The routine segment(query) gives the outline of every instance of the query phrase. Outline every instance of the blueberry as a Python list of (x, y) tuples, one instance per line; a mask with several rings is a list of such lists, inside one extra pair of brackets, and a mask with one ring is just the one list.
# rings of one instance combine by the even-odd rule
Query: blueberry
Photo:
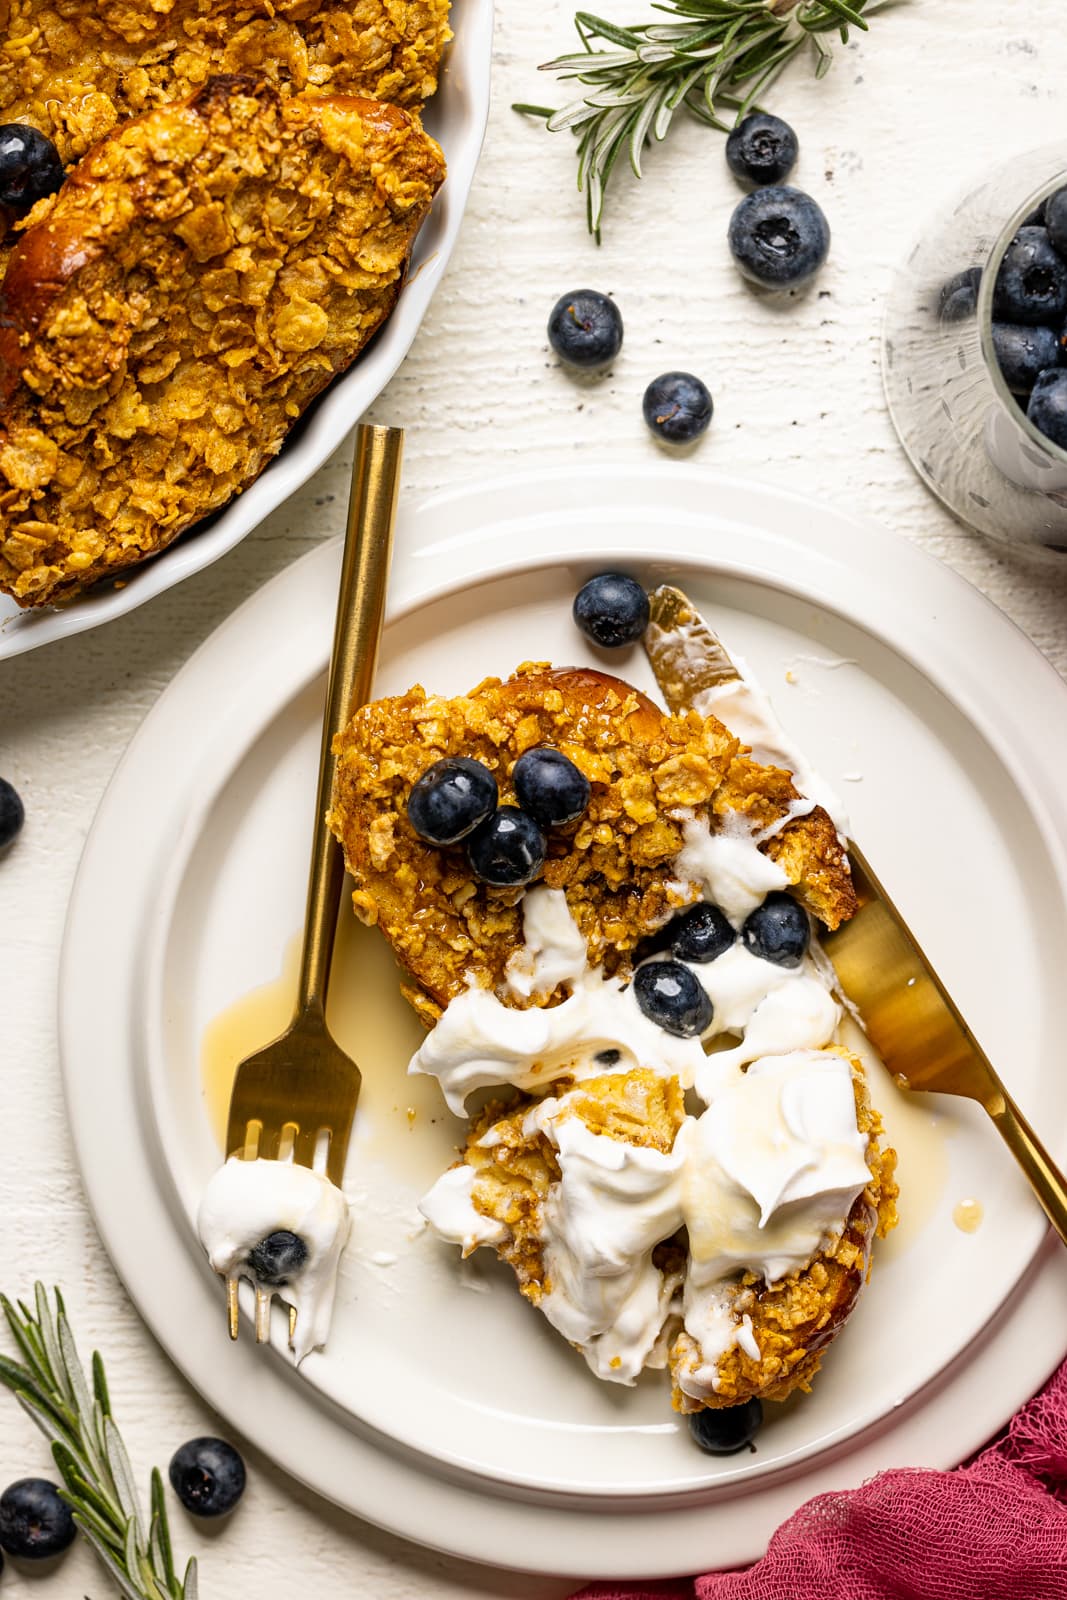
[(308, 1258), (308, 1249), (303, 1239), (288, 1230), (278, 1230), (265, 1237), (248, 1254), (248, 1265), (261, 1283), (273, 1287), (286, 1287), (292, 1276), (298, 1272)]
[(567, 364), (587, 370), (597, 369), (607, 365), (617, 356), (623, 341), (623, 325), (620, 313), (613, 300), (596, 291), (585, 289), (563, 296), (553, 307), (548, 324), (548, 337), (553, 350)]
[(752, 1442), (763, 1423), (763, 1409), (760, 1400), (754, 1397), (742, 1405), (704, 1410), (690, 1414), (688, 1421), (692, 1438), (700, 1449), (709, 1455), (728, 1455), (738, 1453)]
[(772, 892), (747, 918), (742, 929), (742, 937), (746, 948), (756, 956), (782, 967), (794, 968), (800, 965), (810, 943), (810, 924), (807, 912), (789, 895), (783, 892)]
[(40, 199), (55, 192), (63, 183), (65, 174), (63, 164), (53, 143), (36, 128), (17, 123), (0, 126), (0, 204), (18, 211), (26, 211)]
[(771, 289), (784, 290), (797, 287), (812, 277), (825, 261), (830, 246), (830, 230), (824, 213), (811, 197), (795, 188), (772, 186), (757, 190), (740, 201), (731, 218), (728, 236), (730, 248), (743, 275), (755, 282)]
[(591, 785), (576, 765), (557, 749), (544, 746), (529, 749), (520, 756), (513, 769), (512, 780), (521, 808), (543, 827), (551, 828), (569, 823), (581, 816), (588, 806)]
[(997, 278), (994, 293), (994, 316), (1001, 321), (1030, 325), (1059, 322), (1067, 311), (1067, 265), (1054, 249), (1046, 229), (1041, 227), (1023, 226), (1005, 252)]
[(700, 903), (685, 909), (670, 925), (670, 949), (679, 960), (700, 964), (709, 963), (725, 952), (736, 940), (736, 932), (719, 908), (709, 903)]
[(656, 437), (670, 444), (689, 444), (705, 433), (714, 411), (712, 396), (704, 383), (692, 374), (684, 372), (669, 372), (659, 376), (648, 385), (643, 398), (643, 413), (645, 422)]
[(1067, 370), (1054, 368), (1041, 373), (1034, 386), (1027, 408), (1027, 416), (1037, 429), (1059, 447), (1067, 449)]
[(770, 113), (752, 112), (731, 131), (726, 142), (726, 161), (736, 177), (760, 185), (781, 184), (796, 163), (799, 148), (796, 134), (784, 120)]
[(700, 1036), (710, 1025), (713, 1015), (712, 1003), (698, 980), (688, 968), (673, 960), (652, 960), (637, 968), (633, 980), (635, 996), (642, 1013), (665, 1031), (680, 1037)]
[(1043, 220), (1053, 248), (1067, 260), (1067, 188), (1061, 188), (1045, 201)]
[(578, 593), (573, 604), (573, 618), (580, 630), (597, 645), (611, 649), (624, 647), (640, 639), (648, 624), (650, 611), (647, 593), (632, 577), (618, 573), (603, 573), (589, 580)]
[(0, 1496), (0, 1546), (8, 1555), (27, 1560), (43, 1560), (57, 1556), (69, 1548), (76, 1536), (76, 1527), (70, 1509), (54, 1483), (40, 1478), (25, 1478), (12, 1483)]
[(505, 805), (501, 807), (471, 835), (467, 845), (468, 860), (476, 877), (489, 885), (500, 887), (519, 886), (530, 882), (541, 873), (545, 857), (545, 841), (540, 828), (534, 819), (518, 807)]
[(1043, 327), (1029, 327), (995, 322), (992, 327), (993, 343), (1002, 374), (1009, 388), (1015, 394), (1029, 394), (1042, 370), (1057, 366), (1060, 355), (1060, 344), (1056, 335), (1051, 329)]
[(976, 314), (978, 292), (982, 276), (982, 268), (971, 267), (952, 276), (942, 285), (939, 296), (938, 314), (941, 322), (952, 323), (960, 322)]
[(225, 1440), (211, 1437), (199, 1437), (184, 1444), (176, 1451), (169, 1465), (169, 1480), (182, 1505), (193, 1515), (208, 1518), (224, 1515), (235, 1507), (244, 1492), (246, 1480), (245, 1466), (239, 1452)]
[(0, 778), (0, 851), (12, 843), (22, 827), (25, 815), (22, 801), (16, 790), (7, 780)]
[(411, 790), (407, 804), (408, 817), (416, 834), (426, 842), (437, 845), (448, 845), (463, 839), (490, 816), (497, 804), (498, 790), (495, 776), (481, 763), (468, 757), (448, 757), (437, 761), (421, 774)]

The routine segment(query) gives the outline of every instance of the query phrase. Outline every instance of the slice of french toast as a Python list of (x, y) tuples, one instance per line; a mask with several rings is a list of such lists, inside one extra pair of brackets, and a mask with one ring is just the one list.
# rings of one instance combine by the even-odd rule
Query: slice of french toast
[(847, 860), (834, 828), (824, 811), (792, 816), (798, 797), (788, 772), (757, 764), (720, 721), (691, 712), (670, 716), (620, 679), (589, 669), (552, 669), (543, 663), (527, 663), (509, 680), (488, 679), (469, 694), (452, 698), (428, 695), (422, 687), (363, 706), (335, 742), (338, 769), (329, 820), (355, 882), (354, 907), (363, 921), (378, 925), (419, 986), (409, 996), (429, 1021), (472, 980), (482, 987), (498, 988), (509, 959), (522, 942), (522, 889), (495, 889), (473, 880), (462, 846), (441, 849), (421, 842), (407, 819), (406, 800), (419, 775), (442, 756), (472, 756), (494, 771), (502, 803), (513, 803), (512, 768), (523, 751), (542, 744), (555, 745), (579, 767), (592, 786), (589, 807), (579, 820), (550, 834), (542, 882), (563, 892), (594, 966), (626, 974), (636, 945), (666, 922), (673, 909), (697, 897), (697, 887), (678, 882), (675, 868), (687, 815), (705, 819), (713, 830), (740, 819), (749, 833), (769, 833), (760, 848), (780, 866), (795, 893), (818, 919), (833, 928), (856, 909)]
[[(828, 1240), (807, 1265), (772, 1285), (750, 1273), (739, 1273), (720, 1286), (724, 1322), (748, 1334), (709, 1356), (683, 1324), (684, 1302), (680, 1284), (692, 1274), (685, 1238), (672, 1234), (682, 1215), (668, 1216), (665, 1234), (652, 1251), (651, 1266), (663, 1276), (665, 1289), (678, 1280), (673, 1298), (663, 1302), (664, 1359), (646, 1363), (670, 1365), (673, 1407), (683, 1413), (740, 1405), (751, 1399), (781, 1400), (810, 1386), (832, 1341), (845, 1325), (869, 1277), (873, 1240), (888, 1233), (896, 1222), (896, 1152), (883, 1146), (881, 1118), (872, 1109), (860, 1061), (850, 1056), (859, 1130), (867, 1137), (868, 1186), (855, 1200), (840, 1236)], [(514, 1270), (521, 1294), (544, 1310), (556, 1289), (546, 1248), (546, 1222), (561, 1184), (560, 1157), (537, 1121), (538, 1100), (523, 1096), (508, 1104), (490, 1103), (474, 1118), (459, 1165), (470, 1172), (469, 1195), (473, 1213), (493, 1226), (484, 1238)], [(677, 1081), (644, 1068), (555, 1086), (568, 1115), (580, 1118), (590, 1132), (627, 1146), (647, 1147), (669, 1158), (685, 1117), (683, 1095)]]
[(283, 96), (262, 80), (221, 76), (187, 100), (126, 123), (92, 149), (52, 199), (40, 202), (12, 254), (0, 298), (0, 586), (25, 607), (53, 603), (136, 564), (247, 487), (279, 449), (294, 421), (319, 391), (353, 361), (388, 315), (400, 292), (414, 239), (446, 171), (440, 149), (402, 109), (356, 98)]
[(449, 37), (447, 0), (242, 0), (103, 0), (95, 6), (83, 0), (0, 0), (0, 122), (27, 121), (52, 138), (65, 162), (75, 161), (121, 121), (196, 92), (214, 74), (255, 73), (299, 92), (355, 95), (418, 109), (435, 91), (442, 50)]

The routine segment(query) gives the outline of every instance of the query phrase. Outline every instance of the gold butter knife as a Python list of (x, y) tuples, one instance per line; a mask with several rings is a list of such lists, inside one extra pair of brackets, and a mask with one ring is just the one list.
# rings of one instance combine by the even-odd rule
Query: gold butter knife
[[(823, 933), (821, 943), (834, 965), (843, 992), (859, 1011), (868, 1038), (899, 1085), (906, 1090), (953, 1094), (977, 1101), (993, 1120), (1058, 1234), (1067, 1243), (1067, 1181), (1015, 1103), (901, 915), (854, 841), (847, 843), (858, 906), (855, 916), (832, 933)], [(646, 653), (669, 709), (676, 712), (691, 706), (703, 690), (742, 678), (716, 635), (682, 591), (664, 584), (650, 594), (651, 617), (645, 640)]]

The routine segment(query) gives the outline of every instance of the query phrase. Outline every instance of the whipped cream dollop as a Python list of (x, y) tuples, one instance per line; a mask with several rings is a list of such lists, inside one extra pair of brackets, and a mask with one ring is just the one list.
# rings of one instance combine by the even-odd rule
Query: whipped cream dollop
[(203, 1195), (198, 1215), (198, 1233), (214, 1270), (228, 1280), (252, 1274), (248, 1267), (249, 1252), (271, 1234), (282, 1230), (296, 1235), (305, 1244), (308, 1255), (283, 1288), (276, 1290), (297, 1312), (292, 1348), (298, 1363), (326, 1341), (332, 1316), (340, 1258), (349, 1234), (349, 1209), (343, 1193), (324, 1175), (294, 1162), (230, 1157), (211, 1179)]
[(571, 914), (564, 891), (541, 886), (527, 891), (523, 901), (523, 923), (524, 943), (512, 956), (507, 964), (506, 987), (511, 994), (523, 998), (549, 996), (559, 985), (576, 983), (584, 974), (587, 963), (587, 945)]
[(693, 698), (693, 706), (702, 716), (714, 715), (738, 738), (751, 747), (753, 757), (759, 762), (789, 771), (793, 776), (795, 789), (828, 812), (841, 838), (848, 837), (849, 822), (843, 803), (828, 782), (814, 769), (782, 726), (768, 697), (743, 659), (730, 651), (732, 662), (741, 676), (737, 679), (717, 684), (701, 691)]
[[(757, 1361), (761, 1353), (750, 1319), (733, 1311), (730, 1287), (744, 1271), (775, 1285), (840, 1237), (857, 1196), (868, 1184), (867, 1140), (857, 1125), (851, 1066), (834, 1051), (799, 1051), (754, 1061), (699, 1117), (686, 1116), (669, 1152), (614, 1139), (590, 1129), (574, 1109), (575, 1092), (543, 1100), (526, 1114), (524, 1134), (542, 1133), (555, 1149), (560, 1175), (542, 1202), (539, 1228), (546, 1288), (539, 1307), (560, 1333), (579, 1349), (598, 1378), (631, 1385), (643, 1368), (662, 1360), (663, 1328), (679, 1313), (701, 1356), (682, 1381), (688, 1393), (703, 1398), (718, 1385), (717, 1362), (736, 1343)], [(464, 1163), (441, 1176), (419, 1207), (441, 1236), (470, 1250), (480, 1243), (498, 1243), (506, 1231), (474, 1208), (477, 1169)], [(670, 1239), (683, 1225), (688, 1229), (689, 1259), (681, 1302), (678, 1278), (660, 1270), (651, 1259), (656, 1245)], [(496, 1141), (492, 1127), (479, 1142), (489, 1149)]]
[(706, 818), (682, 812), (683, 846), (672, 865), (679, 893), (687, 882), (696, 884), (701, 891), (701, 897), (717, 906), (735, 927), (739, 927), (772, 891), (783, 890), (789, 885), (784, 869), (760, 850), (746, 819), (735, 814), (725, 816), (718, 830), (712, 831)]
[(465, 1163), (448, 1169), (418, 1203), (418, 1209), (442, 1239), (460, 1246), (464, 1258), (480, 1246), (500, 1244), (508, 1237), (505, 1225), (479, 1211), (473, 1203), (473, 1190), (477, 1175), (476, 1169)]
[[(571, 916), (563, 891), (539, 887), (527, 892), (523, 901), (524, 927), (534, 927), (536, 946), (527, 938), (519, 971), (558, 973), (566, 960), (571, 969), (567, 981), (572, 992), (555, 1007), (520, 1010), (507, 1005), (491, 991), (472, 986), (452, 1000), (410, 1063), (409, 1071), (437, 1077), (450, 1110), (463, 1116), (467, 1099), (476, 1089), (508, 1085), (530, 1091), (567, 1076), (577, 1079), (647, 1065), (690, 1086), (705, 1056), (699, 1040), (677, 1038), (666, 1033), (642, 1013), (630, 986), (586, 965), (586, 945)], [(575, 958), (580, 945), (581, 965)]]
[(681, 1215), (683, 1150), (669, 1152), (619, 1141), (592, 1131), (578, 1114), (569, 1114), (571, 1095), (542, 1102), (529, 1112), (524, 1131), (543, 1133), (557, 1153), (561, 1177), (550, 1189), (542, 1208), (542, 1248), (548, 1292), (541, 1297), (540, 1309), (564, 1337), (581, 1349), (591, 1369), (601, 1378), (631, 1385), (650, 1360), (679, 1285), (657, 1269), (651, 1259), (654, 1247), (677, 1230)]
[(738, 1326), (725, 1289), (740, 1273), (749, 1272), (771, 1285), (800, 1270), (841, 1235), (852, 1207), (870, 1180), (866, 1159), (867, 1139), (859, 1130), (849, 1061), (831, 1051), (801, 1051), (756, 1060), (683, 1133), (688, 1147), (683, 1176), (683, 1213), (691, 1249), (683, 1305), (684, 1327), (700, 1348), (700, 1363), (680, 1376), (681, 1387), (694, 1398), (705, 1399), (718, 1388), (717, 1361), (737, 1342), (757, 1360), (760, 1352), (747, 1315)]

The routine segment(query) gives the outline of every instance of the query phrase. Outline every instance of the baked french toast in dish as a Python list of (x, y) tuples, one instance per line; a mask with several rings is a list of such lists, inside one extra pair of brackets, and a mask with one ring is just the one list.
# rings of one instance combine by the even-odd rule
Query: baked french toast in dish
[(124, 123), (91, 150), (55, 195), (39, 202), (11, 254), (0, 294), (0, 587), (25, 607), (62, 601), (102, 578), (119, 576), (247, 487), (279, 450), (294, 422), (320, 390), (351, 364), (388, 315), (401, 291), (412, 246), (446, 170), (440, 149), (402, 108), (353, 97), (283, 96), (264, 79), (219, 76), (188, 99)]
[(465, 1253), (487, 1246), (512, 1266), (520, 1289), (603, 1380), (632, 1384), (646, 1368), (669, 1368), (674, 1408), (693, 1415), (782, 1398), (809, 1385), (869, 1277), (873, 1241), (896, 1223), (895, 1152), (886, 1145), (860, 1060), (837, 1040), (843, 1008), (816, 929), (836, 927), (857, 908), (844, 839), (828, 809), (800, 790), (791, 770), (756, 758), (717, 716), (681, 704), (668, 714), (628, 683), (598, 670), (533, 663), (451, 698), (418, 687), (360, 708), (335, 742), (336, 778), (328, 821), (344, 848), (357, 916), (382, 930), (407, 974), (405, 993), (429, 1030), (410, 1070), (435, 1076), (452, 1111), (470, 1118), (465, 1147), (420, 1204), (433, 1230)]
[(349, 4), (318, 0), (108, 0), (93, 6), (82, 0), (0, 0), (0, 123), (28, 122), (52, 139), (65, 163), (74, 162), (121, 121), (194, 94), (211, 76), (253, 73), (293, 92), (359, 96), (418, 110), (436, 89), (442, 50), (450, 37), (447, 0), (349, 0)]

